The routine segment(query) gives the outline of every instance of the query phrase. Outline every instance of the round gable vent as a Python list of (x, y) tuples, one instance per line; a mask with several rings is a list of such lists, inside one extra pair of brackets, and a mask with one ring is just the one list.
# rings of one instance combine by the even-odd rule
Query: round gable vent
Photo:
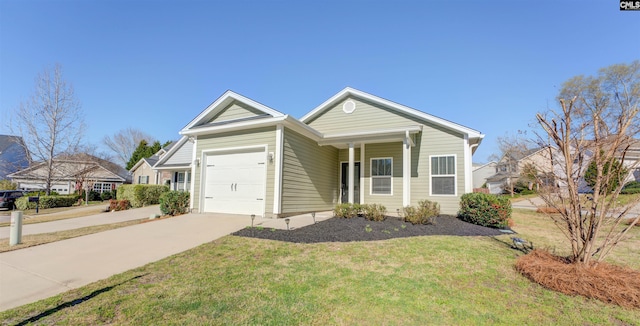
[(356, 107), (355, 101), (349, 100), (343, 104), (343, 108), (342, 108), (345, 113), (349, 114), (355, 111)]

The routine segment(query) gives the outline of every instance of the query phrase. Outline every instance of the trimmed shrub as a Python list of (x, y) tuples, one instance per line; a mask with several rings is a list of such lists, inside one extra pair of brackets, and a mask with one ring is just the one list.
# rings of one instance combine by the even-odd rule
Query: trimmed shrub
[[(40, 196), (44, 196), (46, 195), (46, 191), (45, 190), (41, 190), (39, 191), (32, 191), (27, 193), (26, 196), (31, 196), (35, 197)], [(60, 194), (55, 191), (51, 191), (50, 194), (50, 196), (57, 196)]]
[(334, 209), (334, 216), (341, 218), (352, 218), (357, 216), (358, 215), (358, 211), (352, 204), (348, 203), (344, 203), (342, 204), (338, 204)]
[(135, 208), (150, 205), (154, 205), (159, 203), (159, 199), (161, 194), (169, 191), (169, 187), (162, 185), (135, 184), (137, 185), (120, 185), (117, 192), (117, 199), (122, 200), (127, 199), (131, 204), (131, 206)]
[(385, 206), (378, 204), (365, 204), (361, 206), (361, 211), (364, 218), (371, 221), (383, 221), (386, 219), (386, 215), (387, 211)]
[(35, 209), (35, 203), (32, 203), (28, 201), (28, 197), (30, 196), (22, 196), (24, 197), (17, 198), (15, 201), (15, 205), (18, 210), (24, 210), (31, 209)]
[(403, 211), (404, 213), (404, 221), (414, 224), (435, 224), (435, 217), (440, 215), (440, 208), (438, 203), (427, 200), (419, 201), (418, 207), (410, 206), (404, 207)]
[(110, 191), (106, 191), (102, 193), (101, 193), (100, 197), (103, 201), (112, 199), (113, 197), (112, 193)]
[(117, 200), (111, 199), (109, 202), (109, 211), (117, 211), (126, 210), (130, 208), (131, 206), (129, 201), (125, 199), (126, 200)]
[(477, 193), (467, 193), (462, 196), (460, 202), (460, 211), (457, 213), (459, 218), (467, 222), (483, 226), (498, 228), (503, 228), (508, 226), (508, 221), (511, 216), (511, 204), (507, 198), (491, 194)]
[(161, 212), (165, 215), (169, 215), (173, 216), (188, 213), (190, 200), (189, 193), (184, 191), (169, 191), (162, 194), (159, 199)]
[(636, 181), (632, 181), (628, 183), (627, 183), (621, 191), (620, 193), (623, 194), (636, 194), (640, 193), (640, 182)]
[[(39, 204), (39, 208), (46, 209), (46, 208), (63, 207), (69, 207), (74, 205), (78, 201), (79, 197), (78, 195), (66, 195), (62, 196), (40, 196)], [(16, 206), (19, 210), (34, 209), (36, 208), (36, 203), (28, 201), (29, 196), (24, 196), (17, 199), (16, 202)]]

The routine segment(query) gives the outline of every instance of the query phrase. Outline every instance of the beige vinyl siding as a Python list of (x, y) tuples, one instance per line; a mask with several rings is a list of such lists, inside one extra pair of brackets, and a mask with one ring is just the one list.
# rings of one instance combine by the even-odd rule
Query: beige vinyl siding
[[(194, 183), (194, 191), (193, 195), (194, 201), (194, 208), (199, 210), (200, 204), (201, 182), (201, 177), (204, 164), (202, 164), (203, 160), (202, 152), (207, 150), (220, 149), (229, 149), (241, 147), (258, 146), (267, 146), (266, 152), (275, 152), (275, 127), (267, 127), (250, 130), (245, 130), (197, 137), (196, 156), (201, 162), (200, 166), (195, 169), (195, 173), (192, 179)], [(267, 170), (265, 196), (265, 217), (273, 217), (273, 195), (275, 168), (273, 163), (267, 163)]]
[[(363, 203), (376, 204), (381, 204), (385, 206), (389, 214), (395, 214), (396, 209), (402, 209), (403, 193), (403, 165), (402, 161), (403, 155), (403, 144), (400, 142), (391, 142), (393, 143), (370, 144), (365, 144), (364, 181), (364, 194), (365, 194)], [(392, 158), (392, 195), (375, 194), (371, 194), (371, 158)]]
[[(321, 132), (329, 134), (334, 133), (352, 132), (366, 130), (378, 130), (417, 125), (422, 123), (407, 115), (367, 101), (351, 97), (340, 102), (317, 117), (307, 124)], [(345, 113), (342, 108), (343, 104), (348, 100), (352, 100), (356, 103), (356, 107), (355, 111), (349, 114)]]
[[(339, 163), (348, 162), (349, 160), (349, 154), (348, 156), (349, 151), (348, 148), (346, 149), (340, 149), (338, 159), (339, 159)], [(360, 162), (360, 148), (354, 148), (354, 162)], [(340, 168), (340, 166), (337, 167)], [(338, 182), (340, 181), (339, 179)]]
[(151, 167), (150, 165), (145, 162), (143, 162), (132, 174), (132, 180), (131, 180), (133, 184), (138, 184), (138, 180), (140, 176), (148, 176), (149, 178), (148, 183), (150, 184), (154, 184), (155, 182), (155, 173)]
[(338, 189), (335, 181), (338, 177), (338, 170), (336, 163), (338, 156), (338, 150), (331, 146), (318, 146), (316, 142), (305, 137), (289, 129), (285, 129), (283, 141), (282, 202), (282, 215), (305, 212), (331, 210), (338, 200)]
[[(416, 142), (416, 146), (412, 151), (411, 205), (417, 205), (418, 201), (426, 199), (440, 203), (441, 213), (455, 215), (459, 209), (459, 199), (463, 195), (465, 190), (464, 151), (464, 136), (456, 133), (433, 124), (426, 124), (423, 128), (423, 132), (417, 135)], [(455, 155), (456, 159), (456, 196), (446, 196), (442, 195), (430, 196), (430, 155)]]
[(235, 101), (229, 105), (225, 108), (219, 113), (211, 119), (208, 123), (225, 121), (251, 117), (260, 115), (264, 115), (265, 113), (261, 111), (245, 105), (242, 103)]

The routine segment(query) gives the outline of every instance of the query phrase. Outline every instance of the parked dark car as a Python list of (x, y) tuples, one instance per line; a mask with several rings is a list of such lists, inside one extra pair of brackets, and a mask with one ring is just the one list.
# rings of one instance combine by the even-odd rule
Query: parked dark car
[(16, 208), (15, 204), (15, 200), (20, 197), (24, 196), (24, 192), (16, 190), (4, 190), (0, 191), (0, 208), (5, 208), (10, 210)]

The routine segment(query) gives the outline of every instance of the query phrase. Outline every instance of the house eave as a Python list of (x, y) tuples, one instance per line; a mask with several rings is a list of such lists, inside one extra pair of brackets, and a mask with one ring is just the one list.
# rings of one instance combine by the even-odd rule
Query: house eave
[(407, 137), (407, 133), (410, 135), (416, 134), (422, 131), (422, 125), (417, 125), (413, 126), (409, 126), (405, 127), (380, 130), (363, 131), (327, 134), (318, 142), (319, 145), (324, 146), (329, 145), (340, 148), (345, 147), (348, 143), (366, 144), (370, 143), (401, 142)]
[(152, 168), (157, 168), (155, 167), (160, 166), (165, 162), (180, 148), (188, 141), (189, 137), (185, 135), (183, 135), (178, 141), (178, 142), (171, 147), (154, 165)]
[(157, 166), (153, 168), (156, 170), (176, 170), (187, 169), (191, 169), (191, 164), (181, 165), (175, 164), (177, 165), (173, 165)]
[(206, 135), (243, 130), (264, 127), (273, 126), (284, 121), (287, 116), (276, 117), (253, 121), (246, 121), (224, 125), (220, 125), (204, 127), (197, 127), (190, 129), (184, 129), (178, 133), (185, 136), (193, 136)]
[(274, 117), (281, 117), (285, 115), (278, 111), (230, 90), (228, 90), (206, 108), (195, 118), (186, 125), (183, 129), (183, 131), (191, 129), (199, 124), (215, 115), (216, 111), (221, 109), (235, 101), (240, 102), (266, 113)]

